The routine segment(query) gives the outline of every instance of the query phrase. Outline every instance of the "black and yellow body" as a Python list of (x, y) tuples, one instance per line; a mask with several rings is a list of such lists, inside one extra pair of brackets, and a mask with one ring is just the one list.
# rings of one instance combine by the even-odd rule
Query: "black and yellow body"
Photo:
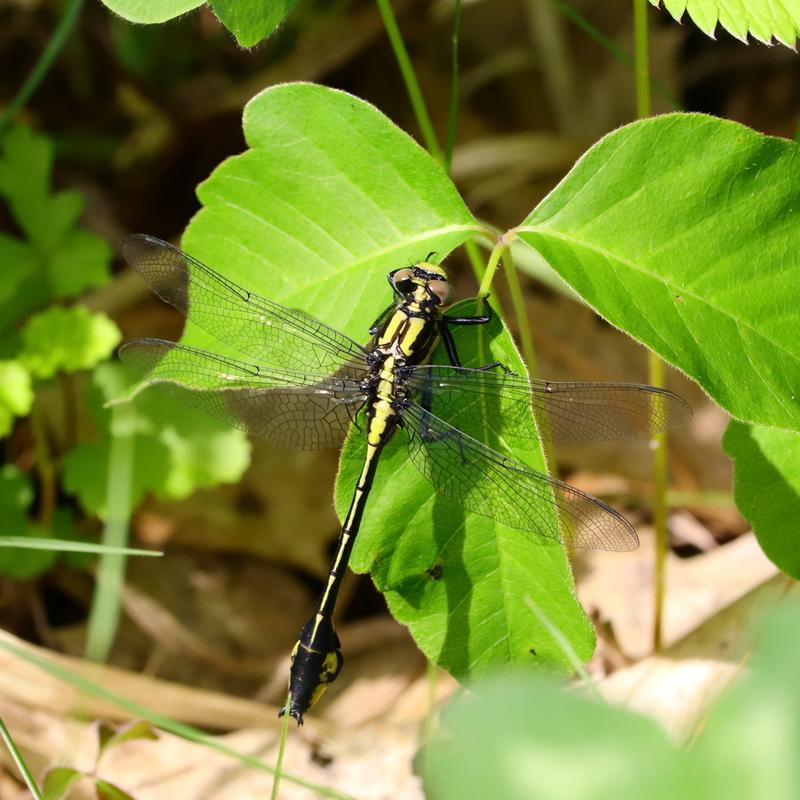
[(406, 368), (425, 362), (441, 336), (452, 363), (458, 364), (452, 338), (446, 327), (451, 324), (478, 324), (488, 322), (489, 316), (458, 318), (444, 316), (440, 310), (451, 302), (451, 288), (444, 270), (437, 265), (425, 262), (389, 273), (389, 282), (399, 299), (377, 319), (370, 331), (374, 337), (368, 351), (370, 377), (367, 382), (366, 421), (365, 432), (367, 443), (365, 461), (342, 527), (332, 568), (314, 615), (303, 627), (293, 652), (289, 686), (291, 698), (288, 711), (301, 725), (306, 710), (317, 701), (327, 687), (339, 675), (343, 662), (339, 640), (332, 622), (333, 611), (374, 478), (382, 449), (402, 422), (398, 411), (406, 396)]
[[(692, 409), (679, 397), (663, 389), (638, 384), (532, 381), (491, 364), (468, 370), (459, 364), (450, 326), (486, 323), (489, 316), (456, 317), (442, 313), (451, 301), (451, 288), (443, 268), (427, 261), (395, 270), (387, 276), (396, 298), (369, 330), (373, 340), (365, 346), (299, 310), (288, 308), (243, 288), (172, 245), (147, 235), (134, 235), (122, 247), (126, 259), (160, 297), (245, 360), (165, 340), (146, 338), (127, 343), (120, 351), (121, 358), (141, 378), (170, 392), (175, 398), (277, 446), (303, 450), (339, 446), (363, 409), (367, 421), (358, 428), (366, 438), (366, 456), (339, 539), (334, 562), (317, 608), (301, 632), (293, 652), (288, 713), (301, 724), (303, 715), (338, 675), (344, 662), (333, 622), (334, 608), (385, 444), (402, 427), (410, 460), (438, 492), (470, 512), (494, 519), (537, 542), (607, 550), (633, 550), (638, 544), (636, 532), (623, 516), (602, 501), (490, 447), (458, 429), (453, 409), (485, 397), (503, 406), (503, 426), (514, 438), (533, 436), (531, 409), (542, 418), (556, 441), (601, 441), (648, 436), (689, 420)], [(451, 365), (426, 364), (437, 340), (441, 341)]]

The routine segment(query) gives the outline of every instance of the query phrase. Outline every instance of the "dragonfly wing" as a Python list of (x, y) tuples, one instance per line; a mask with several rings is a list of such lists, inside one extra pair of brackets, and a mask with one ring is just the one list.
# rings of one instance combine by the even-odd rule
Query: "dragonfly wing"
[(496, 370), (485, 371), (445, 366), (422, 366), (415, 369), (409, 383), (416, 391), (431, 396), (431, 410), (443, 419), (471, 432), (486, 418), (497, 428), (498, 435), (523, 439), (531, 437), (530, 408), (534, 411), (538, 424), (550, 433), (553, 440), (590, 442), (621, 440), (643, 437), (688, 423), (692, 414), (691, 407), (680, 397), (669, 391), (651, 386), (627, 383), (530, 381), (525, 377)]
[(582, 548), (618, 551), (632, 550), (638, 546), (638, 538), (633, 528), (618, 512), (595, 497), (504, 456), (455, 428), (413, 402), (401, 411), (409, 439), (408, 446), (411, 461), (439, 492), (471, 511), (494, 519), (502, 524), (528, 532), (539, 542), (555, 541)]
[(256, 366), (215, 355), (206, 351), (158, 339), (137, 339), (120, 348), (120, 357), (139, 377), (166, 390), (178, 399), (252, 435), (289, 449), (308, 450), (340, 446), (365, 397), (358, 383), (349, 379)]
[(163, 300), (176, 308), (195, 324), (257, 363), (266, 363), (279, 368), (309, 370), (322, 374), (332, 374), (346, 367), (354, 378), (365, 370), (365, 349), (355, 341), (301, 311), (285, 307), (242, 288), (179, 249), (155, 237), (139, 234), (127, 238), (121, 247), (125, 259)]

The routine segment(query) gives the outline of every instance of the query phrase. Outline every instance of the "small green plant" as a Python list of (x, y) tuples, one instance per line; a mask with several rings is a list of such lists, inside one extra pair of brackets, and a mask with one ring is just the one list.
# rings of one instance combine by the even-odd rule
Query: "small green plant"
[(97, 737), (97, 753), (94, 768), (88, 771), (63, 766), (51, 768), (45, 776), (43, 783), (44, 800), (62, 800), (68, 796), (73, 786), (80, 782), (86, 782), (92, 785), (97, 800), (134, 800), (133, 796), (116, 785), (97, 776), (97, 772), (104, 754), (114, 747), (127, 742), (138, 740), (154, 740), (159, 737), (155, 730), (149, 723), (140, 721), (116, 727), (101, 721), (94, 724)]
[[(100, 575), (110, 568), (120, 575), (128, 549), (127, 518), (146, 492), (157, 489), (162, 496), (185, 497), (197, 488), (237, 479), (249, 462), (249, 444), (238, 434), (200, 416), (156, 405), (142, 398), (133, 409), (116, 413), (104, 405), (126, 389), (126, 375), (109, 361), (122, 337), (115, 323), (105, 314), (72, 302), (87, 290), (109, 283), (111, 247), (101, 238), (78, 224), (86, 202), (78, 192), (52, 190), (53, 142), (24, 125), (14, 125), (0, 139), (0, 192), (22, 236), (0, 234), (0, 256), (5, 270), (0, 308), (0, 437), (10, 437), (11, 453), (16, 433), (29, 424), (36, 454), (35, 477), (9, 462), (0, 470), (0, 508), (4, 522), (0, 537), (0, 573), (18, 580), (33, 580), (54, 565), (60, 550), (84, 550), (60, 557), (78, 567), (86, 564), (87, 552), (106, 552)], [(118, 615), (119, 581), (101, 580), (100, 586), (116, 587), (98, 595), (94, 604), (106, 621), (101, 637), (90, 629), (93, 656), (104, 657), (112, 641)], [(90, 371), (85, 398), (95, 432), (83, 441), (77, 438), (76, 421), (49, 413), (48, 398), (54, 395), (69, 405), (78, 399), (83, 374)], [(110, 528), (118, 534), (100, 544), (79, 532), (81, 521), (67, 495), (76, 497), (87, 516), (107, 519), (110, 504), (125, 523)], [(110, 493), (124, 502), (109, 503)]]
[(427, 797), (431, 800), (494, 796), (509, 800), (558, 797), (567, 800), (625, 800), (646, 797), (656, 800), (689, 797), (705, 800), (779, 798), (788, 800), (800, 794), (800, 780), (793, 755), (800, 746), (800, 696), (794, 668), (800, 635), (799, 608), (790, 605), (775, 612), (763, 628), (748, 674), (722, 698), (689, 748), (679, 748), (654, 721), (622, 708), (566, 692), (551, 681), (522, 675), (499, 677), (475, 688), (473, 696), (459, 698), (444, 710), (441, 728), (434, 742), (420, 754)]

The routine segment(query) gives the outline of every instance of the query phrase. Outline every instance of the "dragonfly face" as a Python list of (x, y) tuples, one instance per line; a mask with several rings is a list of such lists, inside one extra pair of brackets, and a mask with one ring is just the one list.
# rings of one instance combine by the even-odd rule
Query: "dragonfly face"
[(389, 274), (389, 279), (397, 293), (402, 297), (405, 302), (415, 302), (421, 305), (449, 306), (453, 301), (454, 292), (445, 271), (441, 266), (427, 262), (422, 262), (411, 267), (395, 270)]

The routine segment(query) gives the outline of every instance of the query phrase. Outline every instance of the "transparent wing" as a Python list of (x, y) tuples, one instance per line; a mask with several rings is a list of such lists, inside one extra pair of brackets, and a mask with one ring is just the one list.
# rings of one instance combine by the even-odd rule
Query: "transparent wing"
[(156, 339), (137, 339), (120, 348), (120, 357), (137, 375), (152, 384), (162, 387), (175, 397), (253, 435), (289, 449), (308, 450), (339, 446), (343, 440), (365, 397), (358, 383), (345, 377), (340, 378), (301, 372), (261, 367), (221, 357), (206, 351)]
[(540, 425), (549, 431), (554, 441), (610, 441), (643, 437), (688, 423), (692, 415), (691, 407), (680, 397), (669, 391), (645, 385), (627, 383), (531, 381), (524, 377), (496, 370), (484, 371), (444, 366), (421, 366), (415, 368), (408, 382), (414, 389), (431, 397), (431, 411), (460, 428), (473, 430), (483, 417), (499, 415), (495, 423), (507, 436), (530, 437), (530, 411), (532, 407)]
[(582, 548), (618, 551), (632, 550), (638, 546), (638, 538), (633, 528), (620, 514), (599, 499), (504, 456), (463, 433), (413, 402), (401, 411), (409, 440), (408, 447), (411, 461), (439, 492), (469, 510), (531, 534), (540, 542), (555, 541)]
[(342, 373), (343, 367), (352, 378), (365, 372), (365, 349), (355, 341), (301, 311), (288, 308), (259, 296), (242, 288), (177, 248), (155, 237), (139, 234), (127, 238), (121, 247), (125, 259), (143, 278), (160, 298), (175, 307), (194, 323), (257, 363), (267, 363), (277, 368), (309, 370), (322, 374)]

